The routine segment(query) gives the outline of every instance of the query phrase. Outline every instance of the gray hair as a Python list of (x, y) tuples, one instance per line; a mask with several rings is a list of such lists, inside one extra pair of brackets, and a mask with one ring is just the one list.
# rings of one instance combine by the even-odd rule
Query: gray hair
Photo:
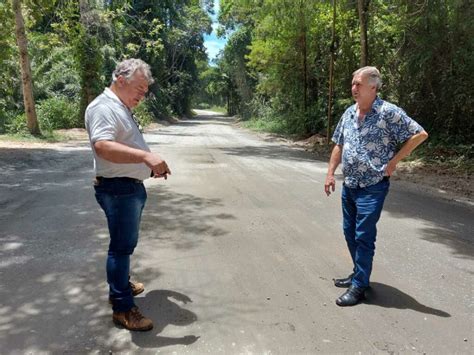
[(356, 70), (353, 74), (353, 76), (359, 75), (366, 76), (369, 78), (369, 82), (375, 85), (377, 90), (379, 90), (382, 86), (381, 74), (377, 68), (372, 66), (366, 66)]
[(127, 59), (122, 61), (118, 63), (115, 69), (112, 74), (112, 82), (115, 82), (120, 75), (124, 77), (126, 81), (129, 81), (136, 72), (139, 71), (142, 73), (148, 82), (148, 85), (150, 85), (154, 82), (151, 71), (150, 66), (141, 59), (130, 58), (132, 59)]

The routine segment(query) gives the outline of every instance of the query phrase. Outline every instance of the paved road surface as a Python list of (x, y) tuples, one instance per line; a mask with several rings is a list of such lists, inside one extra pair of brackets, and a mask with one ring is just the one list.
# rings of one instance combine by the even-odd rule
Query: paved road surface
[(147, 181), (148, 197), (140, 242), (133, 261), (135, 277), (146, 283), (146, 292), (137, 298), (138, 305), (155, 322), (155, 329), (146, 333), (131, 333), (113, 325), (107, 299), (104, 265), (108, 237), (104, 218), (94, 199), (91, 183), (91, 155), (87, 144), (70, 144), (58, 149), (14, 150), (0, 149), (0, 158), (19, 156), (16, 161), (1, 165), (0, 178), (0, 354), (110, 352), (199, 354), (398, 353), (473, 353), (473, 254), (473, 208), (407, 190), (400, 182), (394, 182), (380, 223), (372, 287), (368, 301), (353, 308), (338, 308), (333, 301), (343, 292), (332, 285), (332, 277), (347, 276), (352, 266), (341, 232), (340, 191), (328, 199), (322, 191), (327, 164), (313, 159), (308, 153), (260, 139), (251, 133), (235, 128), (230, 119), (201, 113), (199, 117), (145, 135), (152, 149), (163, 154), (174, 173), (168, 180)]

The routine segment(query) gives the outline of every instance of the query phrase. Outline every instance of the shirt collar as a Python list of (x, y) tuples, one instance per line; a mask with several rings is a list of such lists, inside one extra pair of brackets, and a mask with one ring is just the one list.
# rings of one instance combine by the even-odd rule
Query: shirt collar
[(377, 114), (381, 112), (381, 109), (383, 104), (383, 100), (378, 96), (377, 95), (372, 105), (372, 108), (371, 113), (373, 114)]
[[(370, 116), (374, 114), (379, 114), (380, 112), (384, 101), (378, 96), (377, 95), (372, 105), (371, 111), (366, 115), (369, 116)], [(358, 105), (356, 102), (354, 106), (353, 105), (354, 110), (354, 114), (356, 111), (357, 113)]]
[(104, 90), (103, 94), (107, 97), (117, 102), (123, 107), (131, 114), (131, 111), (120, 99), (109, 87), (106, 87)]
[(111, 99), (112, 99), (119, 102), (120, 104), (125, 106), (118, 96), (108, 87), (107, 86), (104, 90), (104, 95)]

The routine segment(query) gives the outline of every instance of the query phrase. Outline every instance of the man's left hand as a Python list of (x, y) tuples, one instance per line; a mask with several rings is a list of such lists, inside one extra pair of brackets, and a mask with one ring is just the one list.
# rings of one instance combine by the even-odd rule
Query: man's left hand
[(388, 163), (385, 170), (385, 176), (391, 176), (396, 169), (397, 165), (397, 164), (393, 159), (388, 162)]

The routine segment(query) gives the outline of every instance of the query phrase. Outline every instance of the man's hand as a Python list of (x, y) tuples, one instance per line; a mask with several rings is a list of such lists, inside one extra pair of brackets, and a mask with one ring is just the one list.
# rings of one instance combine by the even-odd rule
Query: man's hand
[(167, 179), (167, 174), (171, 175), (171, 172), (167, 164), (159, 155), (151, 153), (148, 153), (145, 158), (144, 161), (147, 166), (152, 170), (153, 176), (153, 177), (158, 178), (163, 178)]
[(397, 164), (407, 156), (419, 145), (425, 140), (429, 137), (427, 132), (423, 130), (423, 131), (414, 135), (407, 140), (403, 145), (396, 155), (389, 161), (385, 170), (385, 176), (391, 176), (396, 169)]
[(333, 149), (331, 155), (329, 163), (327, 175), (324, 188), (327, 196), (330, 196), (331, 192), (335, 192), (335, 180), (334, 176), (337, 166), (340, 164), (342, 155), (342, 150), (343, 146), (341, 145), (336, 144)]
[(329, 196), (330, 196), (331, 192), (334, 192), (335, 190), (335, 180), (334, 175), (327, 175), (324, 187), (326, 195)]
[(385, 176), (389, 176), (390, 177), (395, 171), (397, 166), (397, 162), (393, 159), (389, 161), (386, 167), (384, 174)]

